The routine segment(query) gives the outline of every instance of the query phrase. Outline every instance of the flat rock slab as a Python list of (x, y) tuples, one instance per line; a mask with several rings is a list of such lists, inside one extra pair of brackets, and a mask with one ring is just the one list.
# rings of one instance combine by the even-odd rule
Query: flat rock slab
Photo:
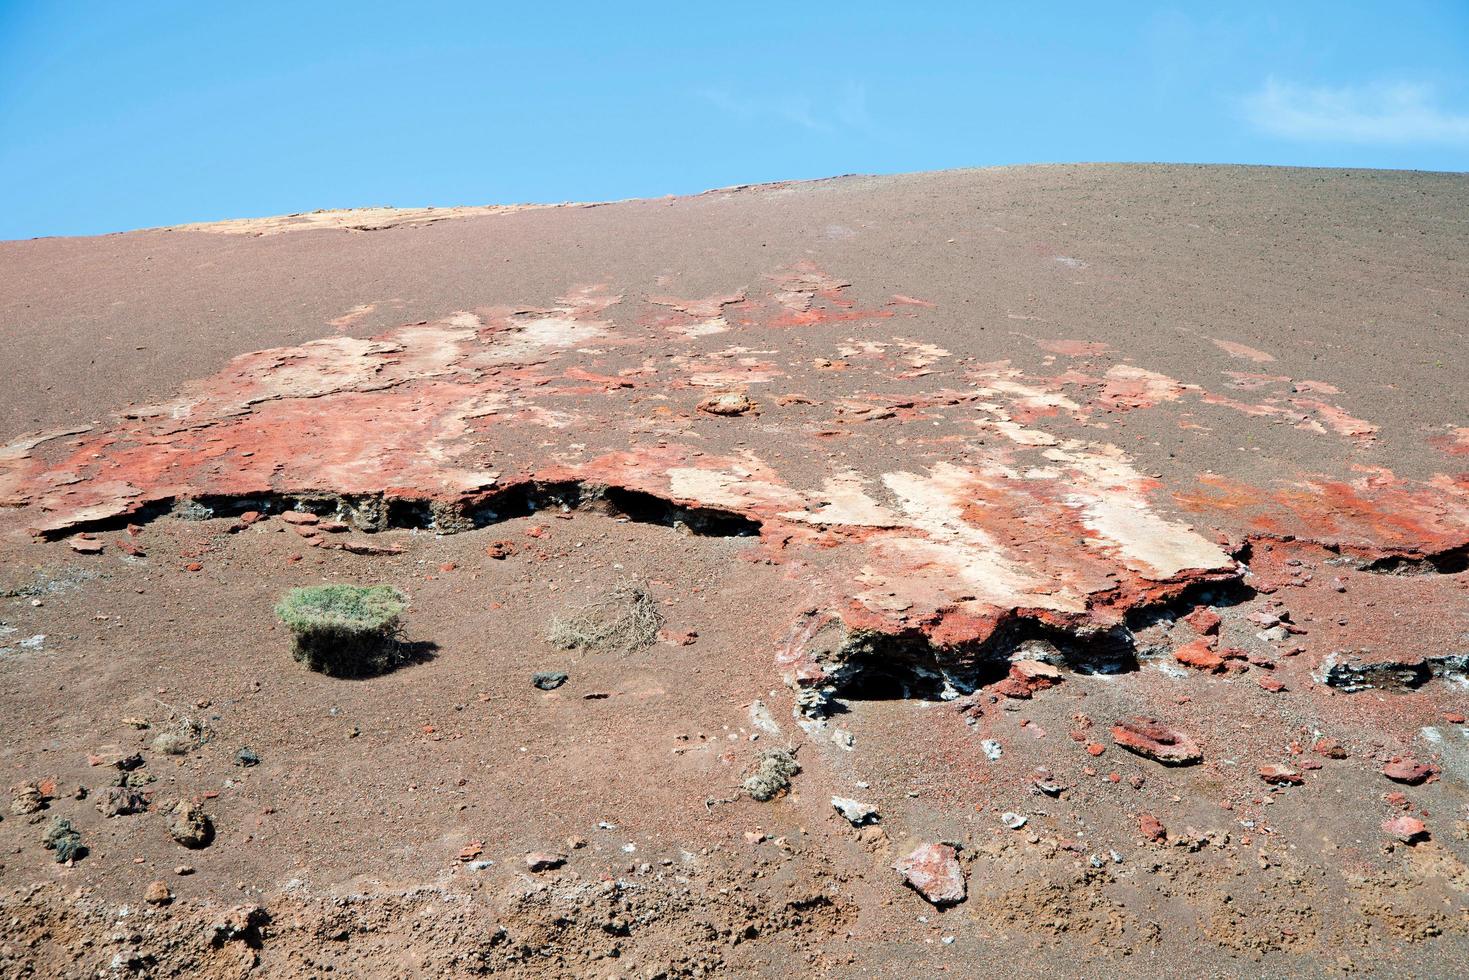
[(895, 863), (894, 867), (903, 877), (906, 883), (933, 905), (942, 906), (964, 901), (967, 892), (965, 875), (953, 847), (945, 844), (924, 843)]
[(1188, 735), (1154, 718), (1142, 716), (1119, 720), (1112, 728), (1111, 733), (1115, 743), (1133, 752), (1168, 765), (1186, 765), (1200, 762), (1203, 757), (1200, 749)]

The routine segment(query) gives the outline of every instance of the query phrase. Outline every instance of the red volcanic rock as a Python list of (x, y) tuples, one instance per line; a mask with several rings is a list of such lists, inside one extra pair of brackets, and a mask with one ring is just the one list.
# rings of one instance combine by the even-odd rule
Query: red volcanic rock
[(1382, 769), (1382, 773), (1393, 781), (1411, 785), (1419, 785), (1429, 778), (1435, 771), (1432, 767), (1419, 764), (1414, 760), (1405, 758), (1401, 760), (1390, 763)]
[(1181, 619), (1187, 623), (1200, 635), (1217, 635), (1222, 621), (1218, 613), (1207, 607), (1199, 607)]
[(1020, 660), (1012, 663), (1007, 678), (991, 687), (992, 692), (1008, 697), (1022, 699), (1030, 698), (1034, 692), (1054, 686), (1062, 680), (1062, 673), (1053, 666), (1040, 661), (1028, 660)]
[(1426, 825), (1420, 820), (1410, 816), (1402, 815), (1382, 822), (1381, 827), (1384, 832), (1396, 837), (1405, 843), (1412, 843), (1421, 836), (1426, 835), (1427, 831)]
[(1020, 660), (1012, 662), (1009, 673), (1011, 677), (1018, 679), (1037, 690), (1053, 686), (1061, 681), (1062, 677), (1061, 673), (1056, 667), (1040, 661), (1030, 660)]
[(1257, 678), (1257, 685), (1266, 691), (1273, 693), (1278, 693), (1286, 690), (1286, 684), (1273, 677), (1267, 675)]
[(83, 554), (100, 554), (104, 549), (103, 542), (93, 539), (88, 535), (78, 535), (68, 542), (73, 551)]
[(1275, 785), (1301, 785), (1305, 781), (1301, 773), (1287, 766), (1275, 764), (1259, 766), (1258, 772), (1261, 779), (1268, 783)]
[(281, 516), (283, 521), (289, 524), (301, 526), (315, 525), (319, 523), (320, 518), (314, 514), (292, 511), (286, 511)]
[(1347, 758), (1349, 753), (1337, 740), (1324, 738), (1317, 741), (1313, 747), (1314, 751), (1321, 756), (1332, 759), (1339, 760)]
[(1198, 669), (1217, 672), (1224, 666), (1225, 658), (1212, 649), (1209, 640), (1201, 638), (1186, 644), (1174, 651), (1174, 656), (1177, 661), (1185, 665)]
[(1166, 837), (1166, 829), (1158, 818), (1150, 814), (1145, 813), (1138, 816), (1138, 824), (1139, 832), (1148, 840), (1154, 842), (1162, 842)]
[(1136, 716), (1117, 721), (1110, 730), (1115, 743), (1126, 749), (1168, 765), (1185, 765), (1202, 761), (1202, 753), (1190, 737), (1156, 719), (1144, 716)]
[(966, 896), (966, 883), (963, 871), (952, 846), (942, 844), (924, 843), (894, 864), (894, 869), (904, 876), (906, 883), (932, 904), (940, 906), (962, 902)]
[(1031, 687), (1022, 681), (1012, 677), (1008, 677), (992, 685), (987, 689), (992, 693), (1014, 699), (1029, 699), (1033, 693)]

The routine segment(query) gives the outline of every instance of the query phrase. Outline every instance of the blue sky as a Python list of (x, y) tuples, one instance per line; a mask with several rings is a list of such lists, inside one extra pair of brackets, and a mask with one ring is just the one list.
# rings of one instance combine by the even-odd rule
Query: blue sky
[(0, 238), (94, 233), (189, 221), (285, 213), (327, 207), (595, 200), (694, 192), (731, 183), (1056, 161), (1178, 161), (1469, 170), (1469, 2), (1099, 3), (766, 4), (468, 3), (22, 3), (0, 0)]

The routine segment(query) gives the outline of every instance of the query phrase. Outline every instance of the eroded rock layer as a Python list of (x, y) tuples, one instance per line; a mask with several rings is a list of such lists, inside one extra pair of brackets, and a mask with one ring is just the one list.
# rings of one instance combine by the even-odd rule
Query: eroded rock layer
[[(104, 426), (27, 435), (0, 450), (0, 489), (8, 522), (47, 537), (146, 516), (178, 502), (237, 511), (302, 498), (326, 499), (341, 518), (368, 532), (397, 523), (451, 532), (492, 522), (545, 486), (575, 487), (577, 498), (618, 494), (690, 515), (716, 515), (760, 536), (761, 556), (819, 584), (820, 600), (852, 630), (919, 635), (944, 649), (980, 646), (1005, 622), (1022, 619), (1074, 630), (1106, 629), (1136, 608), (1175, 596), (1192, 584), (1239, 577), (1237, 555), (1251, 538), (1304, 539), (1369, 560), (1426, 560), (1458, 553), (1469, 543), (1469, 492), (1462, 474), (1414, 482), (1350, 462), (1353, 449), (1379, 437), (1379, 425), (1351, 416), (1333, 383), (1230, 371), (1232, 394), (1209, 391), (1109, 354), (1107, 343), (1042, 338), (1047, 374), (927, 340), (956, 315), (906, 293), (863, 303), (844, 279), (805, 260), (715, 296), (618, 295), (599, 285), (575, 286), (553, 308), (479, 307), (362, 339), (342, 336), (248, 354), (161, 404), (134, 407)], [(1343, 447), (1340, 473), (1286, 473), (1264, 486), (1228, 473), (1201, 473), (1190, 486), (1166, 487), (1109, 438), (1113, 418), (1132, 413), (1166, 413), (1187, 429), (1204, 406), (1242, 414), (1251, 425), (1294, 427), (1300, 439), (1333, 440)], [(788, 675), (809, 683), (823, 678), (820, 659), (786, 651)], [(1267, 352), (1224, 341), (1199, 340), (1255, 364), (1274, 360)]]

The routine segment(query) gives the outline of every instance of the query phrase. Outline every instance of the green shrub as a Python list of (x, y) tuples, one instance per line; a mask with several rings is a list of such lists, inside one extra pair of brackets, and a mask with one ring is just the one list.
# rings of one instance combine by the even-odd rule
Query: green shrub
[(402, 660), (399, 618), (408, 601), (398, 589), (389, 586), (324, 585), (292, 589), (275, 607), (276, 616), (293, 632), (293, 656), (310, 668), (335, 677), (359, 677), (376, 675), (391, 669)]

